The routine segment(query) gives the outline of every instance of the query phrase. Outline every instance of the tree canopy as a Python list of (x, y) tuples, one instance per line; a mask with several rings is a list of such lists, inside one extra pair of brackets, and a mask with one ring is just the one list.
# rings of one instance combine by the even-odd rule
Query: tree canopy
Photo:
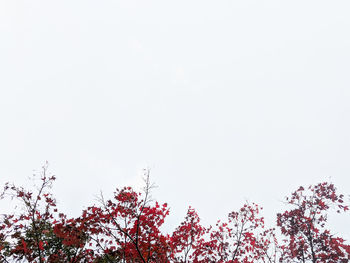
[(327, 262), (331, 263), (350, 262), (350, 245), (342, 238), (334, 235), (327, 226), (327, 214), (332, 208), (339, 213), (348, 211), (348, 207), (344, 200), (344, 195), (338, 193), (333, 183), (325, 182), (305, 188), (301, 187), (285, 199), (287, 207), (285, 211), (278, 214), (276, 228), (267, 227), (261, 214), (261, 207), (254, 203), (246, 203), (237, 211), (230, 212), (226, 220), (219, 220), (214, 226), (203, 226), (197, 213), (194, 208), (189, 207), (184, 219), (172, 233), (165, 233), (161, 227), (170, 211), (168, 205), (159, 203), (150, 197), (153, 186), (150, 181), (149, 171), (146, 172), (144, 189), (140, 193), (129, 187), (116, 189), (112, 198), (107, 200), (101, 194), (98, 205), (93, 205), (82, 211), (80, 217), (68, 218), (66, 214), (57, 210), (56, 201), (51, 192), (51, 187), (56, 178), (48, 174), (47, 166), (43, 166), (38, 188), (28, 189), (9, 183), (5, 184), (0, 199), (12, 198), (20, 202), (21, 206), (10, 213), (1, 214), (0, 223), (0, 262), (48, 262), (52, 263), (67, 262), (76, 263), (81, 262), (102, 263), (113, 262), (136, 263), (167, 262), (181, 263), (200, 262), (238, 263), (269, 262)]

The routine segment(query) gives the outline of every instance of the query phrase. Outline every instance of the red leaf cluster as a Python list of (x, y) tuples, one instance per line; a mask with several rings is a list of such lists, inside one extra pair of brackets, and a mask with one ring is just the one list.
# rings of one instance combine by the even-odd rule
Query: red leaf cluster
[(350, 262), (350, 247), (343, 239), (332, 234), (327, 227), (327, 213), (331, 208), (340, 213), (348, 211), (348, 206), (344, 204), (344, 196), (337, 193), (335, 186), (326, 182), (305, 188), (301, 187), (285, 200), (291, 208), (277, 215), (277, 225), (283, 238), (279, 241), (275, 229), (265, 227), (264, 219), (261, 215), (261, 207), (253, 203), (246, 203), (239, 210), (229, 213), (227, 219), (208, 227), (203, 226), (196, 211), (190, 206), (184, 219), (170, 235), (161, 230), (169, 211), (168, 205), (151, 200), (150, 193), (152, 188), (147, 172), (144, 191), (140, 194), (129, 187), (117, 189), (112, 198), (106, 201), (101, 194), (99, 205), (95, 205), (83, 210), (81, 216), (69, 219), (64, 213), (59, 213), (55, 201), (50, 192), (55, 176), (47, 176), (47, 167), (44, 165), (40, 180), (40, 187), (34, 192), (14, 185), (6, 184), (0, 198), (8, 196), (19, 201), (23, 209), (18, 212), (3, 215), (0, 219), (0, 262), (88, 262), (93, 263), (113, 262), (136, 263), (140, 262), (205, 263), (213, 262), (224, 263), (285, 262), (310, 262), (314, 263), (329, 262)]

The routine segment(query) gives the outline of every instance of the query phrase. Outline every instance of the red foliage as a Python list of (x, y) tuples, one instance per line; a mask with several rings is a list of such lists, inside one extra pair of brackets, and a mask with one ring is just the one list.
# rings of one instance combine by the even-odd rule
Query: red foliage
[(292, 197), (286, 198), (288, 204), (292, 205), (293, 209), (285, 211), (283, 214), (277, 214), (277, 225), (281, 228), (282, 234), (286, 236), (283, 246), (283, 253), (281, 261), (286, 262), (295, 262), (296, 259), (299, 262), (348, 262), (350, 258), (350, 246), (345, 244), (343, 239), (333, 236), (326, 227), (327, 217), (327, 211), (332, 208), (338, 212), (347, 211), (348, 207), (344, 204), (343, 195), (338, 195), (333, 184), (326, 182), (311, 186), (307, 189), (301, 187), (290, 196)]
[(344, 212), (349, 209), (344, 203), (344, 196), (337, 194), (334, 184), (322, 183), (305, 189), (301, 187), (288, 198), (286, 202), (294, 208), (277, 215), (277, 224), (285, 238), (278, 243), (274, 228), (266, 228), (259, 205), (247, 203), (237, 211), (230, 212), (226, 221), (218, 221), (214, 227), (201, 225), (199, 215), (190, 206), (184, 219), (172, 234), (162, 233), (161, 228), (169, 211), (167, 204), (161, 204), (151, 200), (150, 193), (152, 188), (147, 170), (144, 191), (139, 193), (128, 187), (116, 191), (112, 199), (106, 201), (102, 195), (99, 204), (90, 207), (83, 211), (79, 218), (68, 218), (64, 213), (58, 213), (55, 200), (50, 193), (50, 187), (56, 177), (47, 175), (47, 167), (44, 165), (39, 188), (33, 192), (14, 185), (6, 184), (1, 198), (8, 196), (21, 202), (23, 209), (16, 213), (2, 215), (0, 222), (0, 262), (118, 262), (133, 263), (140, 262), (207, 263), (212, 262), (225, 263), (282, 262), (349, 262), (350, 248), (342, 238), (334, 236), (326, 227), (327, 211), (332, 208), (339, 212)]

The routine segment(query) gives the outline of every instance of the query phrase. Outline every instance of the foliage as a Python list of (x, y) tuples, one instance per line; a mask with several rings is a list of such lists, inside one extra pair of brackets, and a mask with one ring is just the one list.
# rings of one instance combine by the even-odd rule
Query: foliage
[(10, 197), (19, 201), (23, 208), (18, 214), (4, 214), (1, 219), (0, 224), (0, 259), (4, 262), (81, 262), (82, 259), (88, 258), (84, 247), (87, 240), (87, 236), (78, 225), (80, 219), (66, 219), (65, 215), (57, 212), (56, 202), (49, 191), (53, 182), (56, 178), (47, 174), (47, 165), (43, 166), (40, 180), (42, 184), (34, 191), (30, 191), (23, 188), (8, 184), (5, 185), (2, 197)]
[(215, 226), (203, 227), (196, 211), (190, 206), (184, 219), (171, 234), (164, 233), (161, 229), (169, 212), (168, 204), (160, 204), (151, 198), (152, 185), (149, 178), (149, 171), (145, 171), (145, 186), (142, 193), (136, 192), (130, 186), (116, 190), (112, 198), (106, 201), (102, 193), (98, 204), (87, 208), (76, 218), (69, 218), (63, 213), (59, 213), (54, 199), (51, 193), (51, 187), (56, 178), (47, 174), (47, 164), (42, 168), (39, 187), (32, 191), (6, 183), (0, 199), (9, 198), (18, 201), (21, 207), (12, 213), (2, 215), (0, 219), (0, 262), (70, 262), (105, 263), (109, 262), (140, 263), (166, 262), (179, 263), (202, 263), (216, 262), (220, 263), (287, 262), (348, 262), (350, 258), (350, 246), (341, 238), (333, 235), (326, 227), (328, 210), (335, 209), (339, 212), (345, 212), (349, 209), (344, 203), (344, 196), (337, 193), (334, 185), (326, 182), (305, 189), (301, 187), (285, 200), (292, 208), (277, 215), (277, 224), (284, 239), (278, 241), (275, 229), (265, 227), (264, 219), (261, 215), (262, 208), (254, 203), (246, 203), (238, 210), (228, 214), (227, 220), (217, 222)]
[(334, 185), (326, 182), (311, 186), (307, 189), (301, 187), (293, 193), (291, 197), (286, 199), (287, 203), (293, 206), (293, 209), (285, 211), (283, 214), (277, 214), (277, 223), (283, 233), (286, 237), (282, 246), (283, 250), (283, 255), (280, 261), (287, 262), (327, 262), (331, 263), (342, 262), (348, 262), (350, 258), (350, 246), (345, 244), (344, 240), (331, 234), (330, 230), (326, 229), (327, 215), (327, 211), (333, 207), (338, 213), (348, 211), (348, 206), (344, 205), (344, 196), (336, 194), (336, 189)]

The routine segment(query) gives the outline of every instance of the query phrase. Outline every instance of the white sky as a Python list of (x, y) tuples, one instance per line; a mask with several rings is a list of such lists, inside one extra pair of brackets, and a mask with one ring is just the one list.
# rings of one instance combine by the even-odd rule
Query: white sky
[[(140, 170), (146, 166), (152, 168), (152, 178), (158, 186), (153, 195), (161, 201), (168, 202), (172, 211), (168, 221), (171, 228), (183, 218), (188, 205), (195, 207), (205, 223), (213, 223), (241, 205), (247, 198), (265, 207), (265, 215), (271, 220), (281, 207), (281, 199), (299, 186), (331, 179), (343, 193), (350, 194), (350, 102), (350, 1), (258, 0), (206, 1), (202, 0), (150, 1), (33, 0), (29, 1), (2, 0), (0, 6), (0, 183), (10, 180), (21, 183), (47, 160), (58, 179), (54, 189), (61, 206), (76, 216), (82, 207), (89, 205), (101, 189), (108, 195), (114, 188), (127, 184), (139, 185)], [(340, 217), (334, 227), (345, 235), (350, 237), (348, 225), (349, 216)]]

